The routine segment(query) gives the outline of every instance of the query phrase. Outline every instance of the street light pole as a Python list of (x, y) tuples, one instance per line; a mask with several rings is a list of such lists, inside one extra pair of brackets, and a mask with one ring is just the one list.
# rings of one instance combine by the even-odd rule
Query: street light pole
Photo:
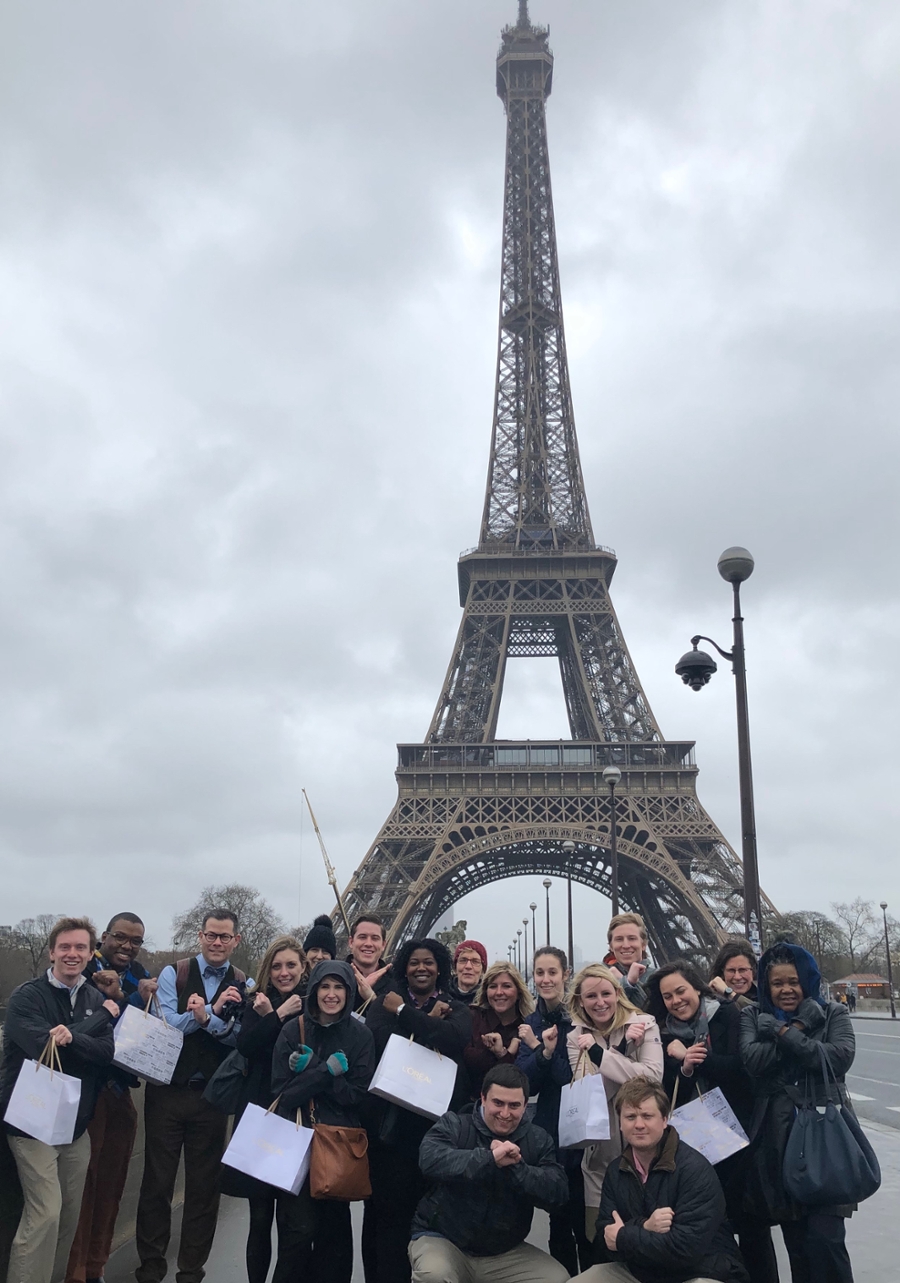
[(732, 663), (735, 680), (738, 744), (740, 805), (741, 809), (745, 933), (758, 958), (762, 948), (762, 922), (758, 867), (755, 815), (750, 745), (744, 638), (740, 598), (740, 584), (750, 577), (754, 568), (753, 557), (744, 547), (730, 547), (722, 553), (718, 561), (719, 574), (733, 586), (733, 650), (725, 652), (713, 639), (699, 635), (691, 639), (693, 650), (684, 655), (676, 666), (676, 673), (695, 690), (701, 690), (718, 667), (708, 654), (697, 649), (700, 639), (710, 642), (721, 656)]
[(536, 924), (536, 912), (537, 906), (536, 902), (531, 902), (529, 905), (532, 915), (532, 947), (535, 952), (537, 949)]
[[(552, 883), (551, 879), (547, 878), (542, 883), (545, 889), (546, 897), (546, 945), (550, 946), (550, 907), (549, 894)], [(571, 966), (571, 958), (570, 963)]]
[(609, 787), (610, 795), (610, 845), (611, 867), (611, 894), (612, 916), (614, 917), (620, 913), (617, 843), (617, 811), (615, 791), (617, 786), (621, 779), (621, 770), (613, 765), (609, 765), (603, 770), (602, 777)]
[(897, 1019), (894, 995), (892, 964), (890, 949), (890, 945), (886, 915), (887, 902), (881, 902), (880, 906), (883, 912), (885, 942), (890, 1002), (891, 1016), (892, 1020)]
[(517, 930), (517, 967), (521, 974), (522, 968), (522, 954), (521, 950), (522, 940), (522, 930)]
[(527, 985), (528, 979), (529, 953), (528, 944), (528, 920), (527, 917), (523, 920), (524, 932), (524, 978)]

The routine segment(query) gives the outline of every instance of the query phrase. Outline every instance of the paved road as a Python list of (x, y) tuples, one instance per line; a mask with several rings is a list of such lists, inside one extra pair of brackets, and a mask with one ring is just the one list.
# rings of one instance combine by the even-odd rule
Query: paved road
[[(897, 1278), (900, 1255), (900, 1226), (896, 1214), (900, 1201), (900, 1134), (897, 1121), (900, 1114), (891, 1114), (892, 1124), (888, 1128), (873, 1122), (866, 1128), (882, 1165), (883, 1185), (878, 1194), (864, 1204), (848, 1223), (848, 1242), (853, 1262), (855, 1283), (886, 1283)], [(246, 1201), (226, 1198), (222, 1202), (217, 1236), (207, 1270), (207, 1283), (247, 1283), (243, 1258), (248, 1213)], [(132, 1241), (114, 1255), (105, 1273), (107, 1283), (133, 1283), (137, 1261)], [(536, 1213), (531, 1241), (546, 1250), (547, 1224), (544, 1213)], [(779, 1233), (775, 1233), (782, 1283), (787, 1283), (790, 1275)], [(361, 1222), (361, 1204), (354, 1206), (357, 1249)], [(362, 1270), (357, 1261), (352, 1283), (363, 1283)], [(169, 1280), (174, 1280), (174, 1250), (171, 1254)], [(177, 1216), (174, 1239), (177, 1245), (178, 1220)], [(899, 1086), (895, 1099), (900, 1103)], [(900, 1073), (894, 1071), (893, 1078), (900, 1078)]]
[(857, 1047), (855, 1060), (847, 1079), (847, 1084), (859, 1116), (900, 1130), (900, 1027), (900, 1022), (855, 1018), (853, 1023)]

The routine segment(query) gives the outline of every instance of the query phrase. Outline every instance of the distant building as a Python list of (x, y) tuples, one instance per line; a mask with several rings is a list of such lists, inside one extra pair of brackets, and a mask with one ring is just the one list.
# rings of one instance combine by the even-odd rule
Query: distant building
[(887, 1000), (891, 997), (888, 979), (873, 973), (854, 973), (832, 982), (831, 987), (837, 997), (850, 991), (855, 991), (859, 999), (882, 999)]

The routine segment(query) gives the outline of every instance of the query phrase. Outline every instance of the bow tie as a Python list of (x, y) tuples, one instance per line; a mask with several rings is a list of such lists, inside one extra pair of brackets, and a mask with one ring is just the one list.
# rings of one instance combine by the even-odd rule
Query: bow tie
[(213, 978), (220, 979), (224, 977), (227, 971), (227, 966), (224, 966), (217, 968), (207, 965), (203, 973), (203, 978)]

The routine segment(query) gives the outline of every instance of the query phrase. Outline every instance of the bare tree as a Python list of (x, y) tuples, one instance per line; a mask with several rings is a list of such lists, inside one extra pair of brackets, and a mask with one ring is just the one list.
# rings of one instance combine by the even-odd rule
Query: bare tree
[(833, 902), (831, 907), (843, 935), (853, 974), (864, 967), (878, 948), (881, 938), (880, 923), (875, 914), (872, 902), (857, 897), (853, 902)]
[(272, 939), (286, 931), (286, 924), (255, 888), (240, 884), (219, 885), (211, 885), (204, 888), (194, 905), (175, 917), (172, 924), (173, 948), (180, 952), (192, 951), (197, 948), (198, 935), (204, 915), (214, 908), (231, 909), (237, 916), (242, 943), (232, 956), (234, 964), (248, 972), (252, 971), (261, 958)]
[(52, 914), (41, 914), (34, 918), (23, 919), (13, 928), (12, 935), (15, 947), (26, 956), (32, 977), (37, 976), (49, 966), (49, 958), (47, 950), (49, 935), (60, 915)]

